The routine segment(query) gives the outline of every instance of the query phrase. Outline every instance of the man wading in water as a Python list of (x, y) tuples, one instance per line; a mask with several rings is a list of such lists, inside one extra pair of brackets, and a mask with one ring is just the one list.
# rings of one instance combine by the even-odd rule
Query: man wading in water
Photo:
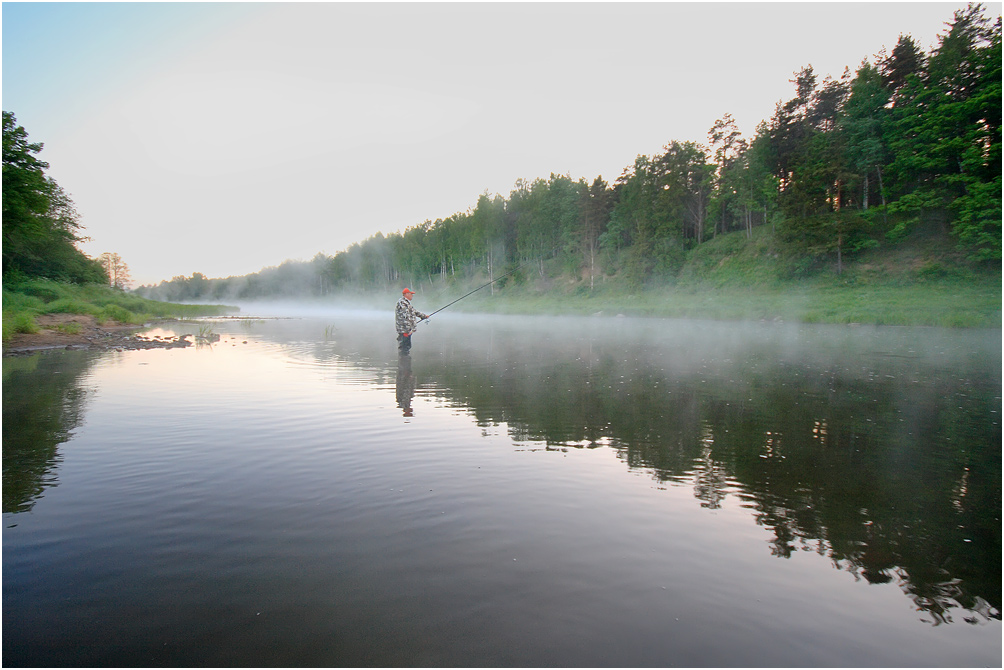
[(408, 288), (403, 288), (402, 297), (396, 305), (396, 328), (398, 335), (399, 350), (401, 354), (409, 354), (411, 346), (411, 337), (417, 326), (419, 320), (428, 319), (429, 315), (416, 311), (410, 302), (414, 292)]

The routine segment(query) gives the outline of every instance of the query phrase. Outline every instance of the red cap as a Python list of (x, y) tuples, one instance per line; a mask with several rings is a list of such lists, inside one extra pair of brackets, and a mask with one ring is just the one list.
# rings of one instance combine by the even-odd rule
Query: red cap
[(406, 287), (406, 288), (403, 289), (402, 293), (403, 295), (412, 294), (412, 296), (415, 292), (411, 290), (412, 289)]

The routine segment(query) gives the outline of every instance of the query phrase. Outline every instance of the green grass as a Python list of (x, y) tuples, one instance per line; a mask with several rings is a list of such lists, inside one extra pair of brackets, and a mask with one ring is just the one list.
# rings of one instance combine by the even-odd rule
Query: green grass
[(70, 323), (59, 324), (54, 327), (54, 330), (64, 333), (69, 334), (78, 334), (82, 332), (82, 328), (81, 324), (74, 322), (68, 322)]
[[(839, 275), (832, 259), (795, 259), (787, 256), (769, 229), (757, 229), (750, 240), (742, 232), (721, 235), (692, 251), (678, 276), (638, 289), (629, 288), (615, 276), (596, 281), (593, 291), (586, 282), (557, 277), (546, 282), (538, 279), (497, 289), (494, 296), (487, 287), (449, 309), (454, 311), (537, 314), (589, 314), (713, 319), (718, 320), (775, 320), (788, 322), (1001, 328), (1001, 268), (974, 266), (965, 262), (948, 241), (923, 237), (894, 246), (880, 247), (846, 258), (843, 270)], [(433, 289), (423, 294), (422, 309), (446, 303), (465, 292), (459, 286), (450, 291)]]
[(39, 328), (35, 323), (34, 318), (29, 312), (24, 312), (12, 314), (9, 319), (6, 310), (3, 317), (3, 338), (5, 342), (12, 334), (23, 333), (29, 334), (39, 332)]
[(136, 313), (118, 304), (105, 304), (96, 315), (99, 321), (103, 323), (112, 322), (116, 322), (126, 324), (134, 324), (139, 325), (148, 320), (146, 313)]
[(49, 314), (59, 313), (70, 314), (85, 314), (95, 316), (102, 310), (98, 306), (80, 299), (74, 298), (60, 298), (46, 304), (40, 311), (40, 313)]
[(14, 334), (38, 332), (36, 317), (43, 314), (61, 313), (91, 315), (101, 323), (114, 322), (139, 325), (154, 319), (220, 315), (235, 312), (238, 308), (221, 305), (185, 305), (149, 300), (102, 285), (75, 285), (46, 280), (26, 280), (15, 282), (5, 282), (3, 288), (3, 342), (8, 341)]
[(39, 329), (35, 322), (35, 318), (45, 306), (45, 302), (36, 296), (9, 291), (5, 287), (3, 291), (2, 306), (3, 304), (2, 335), (4, 343), (15, 334), (20, 333), (37, 333)]
[(751, 320), (773, 320), (794, 322), (959, 327), (1001, 327), (1001, 309), (1000, 292), (971, 286), (947, 285), (916, 287), (881, 286), (858, 288), (840, 288), (792, 285), (773, 288), (706, 287), (686, 288), (670, 287), (617, 297), (595, 296), (577, 297), (499, 296), (494, 299), (483, 299), (463, 307), (461, 311), (486, 311), (500, 313), (544, 314), (615, 315), (746, 321)]

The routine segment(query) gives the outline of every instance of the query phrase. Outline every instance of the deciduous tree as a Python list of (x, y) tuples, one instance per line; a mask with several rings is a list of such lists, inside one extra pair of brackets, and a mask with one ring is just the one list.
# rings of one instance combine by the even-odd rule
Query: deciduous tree
[(87, 257), (75, 247), (81, 241), (79, 217), (70, 198), (56, 182), (45, 174), (48, 164), (37, 157), (43, 147), (42, 143), (29, 142), (26, 130), (17, 124), (14, 113), (3, 111), (3, 170), (2, 183), (3, 273), (5, 277), (14, 273), (80, 282), (105, 281), (100, 265)]
[(115, 288), (123, 290), (129, 287), (132, 281), (128, 267), (119, 254), (115, 253), (105, 252), (98, 257), (98, 261), (104, 269), (108, 277), (109, 285)]

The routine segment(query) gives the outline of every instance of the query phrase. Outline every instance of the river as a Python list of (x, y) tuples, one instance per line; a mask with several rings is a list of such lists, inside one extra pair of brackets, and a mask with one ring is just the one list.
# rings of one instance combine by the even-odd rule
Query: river
[(190, 348), (134, 351), (57, 351), (3, 360), (3, 658), (5, 666), (854, 666), (1001, 666), (1001, 331), (731, 323), (633, 318), (522, 318), (441, 314), (419, 328), (410, 357), (397, 355), (391, 312), (258, 309), (243, 317), (161, 325), (149, 336), (202, 335)]

